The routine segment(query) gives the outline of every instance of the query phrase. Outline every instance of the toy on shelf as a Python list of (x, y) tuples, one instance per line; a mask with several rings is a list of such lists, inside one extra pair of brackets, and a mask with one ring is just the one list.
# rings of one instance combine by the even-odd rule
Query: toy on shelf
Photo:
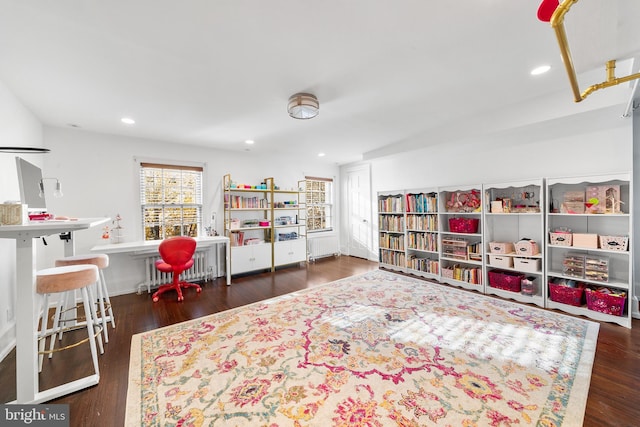
[(118, 214), (117, 214), (114, 221), (112, 222), (116, 225), (111, 230), (111, 239), (112, 243), (121, 243), (122, 239), (122, 232), (123, 228), (120, 223), (122, 219), (122, 217)]
[(451, 193), (450, 198), (446, 203), (447, 212), (481, 212), (481, 206), (480, 193), (476, 190), (471, 190), (469, 191), (460, 191)]

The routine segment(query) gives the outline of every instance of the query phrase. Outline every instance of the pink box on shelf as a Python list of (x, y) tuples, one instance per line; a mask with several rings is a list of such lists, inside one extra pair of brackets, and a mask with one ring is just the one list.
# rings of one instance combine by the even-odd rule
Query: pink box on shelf
[(550, 244), (560, 246), (572, 246), (573, 234), (571, 233), (550, 232)]
[(603, 249), (619, 251), (627, 251), (628, 247), (628, 236), (612, 236), (602, 235), (599, 236), (600, 244), (600, 248)]
[(598, 234), (573, 233), (573, 247), (590, 248), (598, 248)]
[(488, 272), (489, 280), (489, 286), (495, 288), (509, 291), (514, 292), (521, 292), (521, 283), (525, 276), (519, 273), (504, 271), (497, 270), (493, 270)]
[(515, 268), (521, 271), (530, 272), (541, 272), (541, 259), (523, 258), (514, 258), (514, 268)]
[(523, 256), (533, 256), (539, 254), (539, 249), (538, 245), (535, 241), (528, 239), (522, 239), (514, 244), (516, 254)]
[(551, 282), (549, 282), (549, 296), (552, 301), (579, 307), (583, 304), (584, 285), (580, 285), (577, 287), (571, 287)]
[(509, 256), (505, 256), (495, 255), (490, 254), (489, 256), (490, 262), (488, 263), (492, 266), (504, 268), (512, 268), (513, 266), (513, 258)]
[(496, 254), (509, 254), (513, 252), (514, 252), (514, 246), (512, 243), (508, 242), (490, 242), (489, 244), (490, 252)]
[(607, 292), (603, 292), (598, 290), (586, 289), (585, 291), (587, 307), (590, 310), (612, 315), (617, 316), (621, 316), (623, 315), (626, 299), (626, 294), (612, 294)]
[(475, 218), (449, 218), (449, 227), (451, 232), (462, 233), (478, 233), (479, 219)]

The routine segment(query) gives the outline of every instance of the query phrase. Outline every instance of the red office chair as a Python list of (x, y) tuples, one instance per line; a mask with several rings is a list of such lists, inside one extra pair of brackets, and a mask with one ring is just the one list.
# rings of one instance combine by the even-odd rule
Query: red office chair
[(201, 287), (196, 284), (180, 281), (180, 274), (193, 266), (194, 262), (193, 257), (196, 247), (196, 240), (191, 237), (185, 236), (177, 236), (162, 241), (159, 247), (159, 252), (162, 259), (156, 261), (155, 265), (158, 270), (168, 273), (173, 273), (173, 280), (171, 284), (167, 284), (161, 285), (157, 291), (153, 294), (153, 302), (157, 302), (161, 294), (169, 290), (176, 290), (178, 297), (178, 301), (183, 301), (184, 297), (182, 293), (182, 288), (195, 287), (197, 292), (201, 292)]

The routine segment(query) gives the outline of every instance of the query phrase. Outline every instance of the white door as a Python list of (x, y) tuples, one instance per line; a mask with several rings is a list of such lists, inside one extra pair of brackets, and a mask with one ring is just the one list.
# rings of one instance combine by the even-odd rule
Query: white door
[(346, 170), (346, 185), (345, 192), (346, 196), (348, 236), (348, 247), (349, 255), (362, 258), (369, 259), (372, 255), (373, 251), (372, 242), (372, 226), (371, 222), (372, 212), (371, 187), (370, 180), (370, 165), (363, 165), (355, 167)]

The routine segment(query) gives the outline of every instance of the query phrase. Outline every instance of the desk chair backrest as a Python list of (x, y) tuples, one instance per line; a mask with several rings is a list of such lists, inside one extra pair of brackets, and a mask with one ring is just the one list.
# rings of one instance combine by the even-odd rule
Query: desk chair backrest
[(186, 236), (176, 236), (163, 240), (158, 248), (160, 255), (164, 262), (172, 266), (174, 271), (183, 271), (185, 265), (191, 261), (196, 249), (196, 241), (194, 238)]

